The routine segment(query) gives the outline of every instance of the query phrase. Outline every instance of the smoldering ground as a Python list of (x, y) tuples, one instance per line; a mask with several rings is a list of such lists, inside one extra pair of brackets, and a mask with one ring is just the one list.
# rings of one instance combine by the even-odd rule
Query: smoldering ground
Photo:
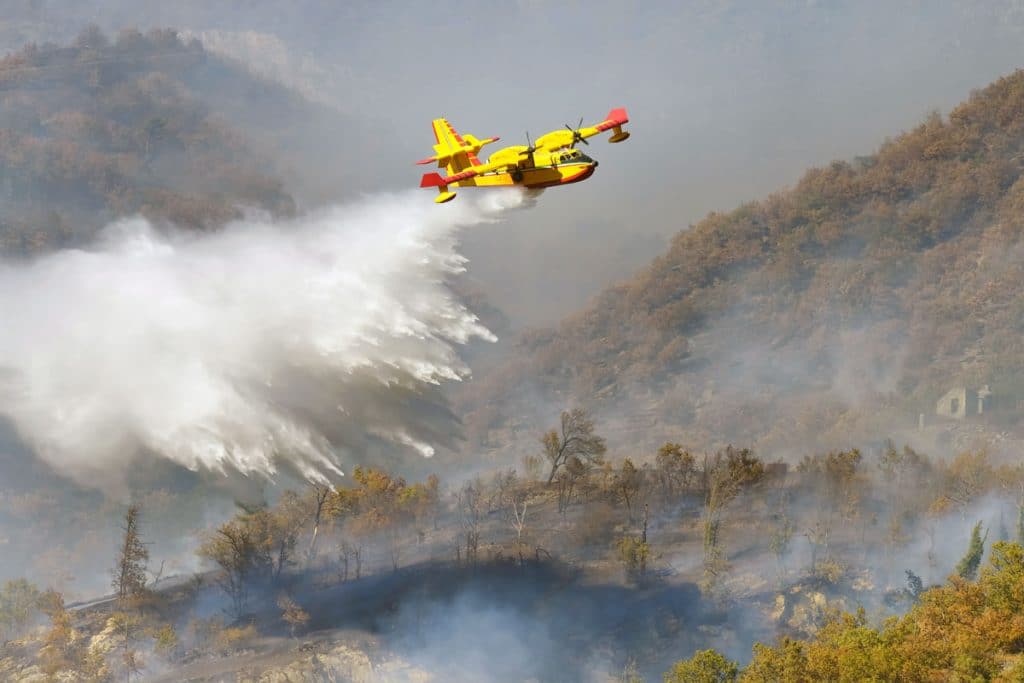
[[(384, 661), (395, 658), (444, 680), (483, 683), (525, 680), (591, 683), (606, 680), (609, 672), (620, 672), (630, 660), (642, 661), (641, 670), (653, 681), (679, 654), (706, 643), (709, 633), (717, 633), (721, 644), (733, 639), (725, 612), (704, 599), (693, 583), (657, 584), (640, 591), (619, 584), (588, 581), (578, 570), (556, 562), (528, 560), (522, 564), (499, 560), (470, 566), (438, 562), (418, 563), (325, 588), (311, 589), (308, 577), (294, 576), (294, 597), (311, 615), (304, 641), (326, 647), (339, 638), (371, 643), (371, 660)], [(289, 633), (271, 599), (266, 599), (266, 608), (249, 615), (281, 636)], [(380, 672), (377, 681), (407, 680)]]

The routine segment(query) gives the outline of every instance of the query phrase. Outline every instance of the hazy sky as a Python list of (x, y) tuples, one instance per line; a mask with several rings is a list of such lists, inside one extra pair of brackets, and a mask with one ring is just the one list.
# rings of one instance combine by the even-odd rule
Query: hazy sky
[(975, 89), (1019, 66), (1024, 24), (1024, 3), (1007, 0), (992, 2), (740, 2), (722, 1), (672, 2), (328, 2), (324, 0), (197, 2), (7, 0), (2, 39), (9, 48), (28, 37), (72, 34), (91, 19), (110, 31), (124, 25), (179, 27), (199, 32), (216, 31), (249, 60), (346, 111), (371, 120), (381, 133), (374, 159), (337, 159), (337, 164), (366, 166), (367, 189), (415, 186), (423, 169), (410, 163), (430, 153), (430, 119), (447, 115), (458, 130), (517, 144), (569, 122), (595, 123), (614, 105), (629, 108), (633, 137), (621, 146), (594, 139), (587, 151), (602, 164), (587, 183), (548, 191), (536, 210), (465, 236), (473, 275), (518, 324), (551, 320), (578, 307), (597, 290), (645, 263), (671, 234), (714, 210), (725, 210), (793, 183), (806, 167), (870, 152), (885, 138), (915, 125), (933, 108), (945, 112)]

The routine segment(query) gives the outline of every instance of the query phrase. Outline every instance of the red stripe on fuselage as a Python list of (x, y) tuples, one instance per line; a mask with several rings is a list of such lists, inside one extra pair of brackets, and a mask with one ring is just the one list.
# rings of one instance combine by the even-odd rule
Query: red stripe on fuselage
[(579, 172), (562, 178), (558, 180), (539, 183), (523, 183), (526, 188), (542, 188), (565, 184), (569, 184), (585, 180), (593, 174), (596, 168), (594, 164), (589, 164)]

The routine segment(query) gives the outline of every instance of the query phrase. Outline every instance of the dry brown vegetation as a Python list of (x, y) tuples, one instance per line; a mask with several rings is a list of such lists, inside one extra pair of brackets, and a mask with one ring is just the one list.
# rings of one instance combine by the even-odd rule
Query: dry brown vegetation
[[(676, 236), (669, 251), (629, 282), (611, 288), (557, 329), (524, 334), (517, 359), (472, 385), (462, 397), (473, 437), (504, 447), (513, 426), (527, 443), (523, 471), (504, 468), (466, 479), (414, 481), (376, 467), (357, 468), (341, 484), (281, 492), (205, 529), (194, 550), (205, 570), (155, 590), (145, 563), (174, 530), (146, 535), (171, 518), (204, 525), (201, 487), (160, 490), (125, 515), (124, 535), (109, 543), (117, 598), (80, 609), (65, 604), (60, 586), (88, 547), (112, 538), (95, 527), (104, 512), (78, 511), (54, 494), (4, 492), (1, 514), (14, 527), (66, 525), (57, 508), (89, 530), (71, 547), (51, 547), (37, 561), (39, 581), (11, 580), (0, 587), (0, 677), (105, 681), (137, 678), (216, 660), (235, 674), (268, 648), (296, 655), (290, 640), (345, 629), (387, 632), (410, 603), (444, 602), (475, 581), (505, 609), (510, 602), (573, 646), (546, 653), (553, 671), (593, 671), (590, 651), (599, 651), (630, 682), (665, 673), (665, 681), (1020, 680), (1024, 646), (1024, 469), (979, 448), (941, 459), (911, 448), (816, 448), (845, 429), (882, 442), (887, 429), (876, 413), (922, 411), (949, 383), (989, 384), (1007, 400), (1024, 394), (1020, 239), (1024, 224), (1024, 71), (977, 92), (946, 118), (936, 115), (867, 156), (811, 171), (792, 189), (705, 220)], [(216, 228), (248, 203), (284, 215), (295, 205), (239, 133), (201, 104), (207, 91), (239, 75), (194, 44), (184, 44), (169, 32), (125, 33), (112, 40), (87, 30), (71, 48), (31, 47), (0, 61), (0, 196), (8, 204), (0, 231), (4, 251), (26, 253), (83, 241), (107, 218), (131, 211), (201, 229)], [(656, 407), (646, 436), (663, 443), (658, 429), (693, 426), (694, 440), (677, 438), (658, 447), (607, 439), (605, 416), (648, 390)], [(550, 433), (528, 427), (537, 392), (560, 406), (571, 393), (601, 408), (601, 414), (569, 409)], [(831, 393), (875, 364), (891, 377), (871, 384), (858, 413)], [(752, 348), (774, 362), (799, 358), (764, 378), (749, 364), (734, 372), (730, 363)], [(790, 463), (776, 462), (771, 445), (798, 444)], [(723, 446), (737, 432), (758, 448)], [(858, 355), (851, 370), (838, 367), (846, 355)], [(709, 378), (717, 378), (717, 392), (704, 399)], [(1012, 410), (995, 419), (1016, 424)]]
[[(891, 446), (875, 457), (852, 450), (806, 456), (796, 467), (764, 462), (747, 448), (698, 455), (670, 442), (649, 457), (578, 460), (571, 487), (541, 471), (536, 478), (512, 469), (446, 487), (436, 476), (415, 483), (375, 468), (360, 468), (344, 483), (283, 492), (273, 505), (247, 508), (207, 533), (196, 551), (211, 570), (171, 589), (153, 590), (145, 583), (144, 520), (136, 506), (128, 510), (121, 543), (113, 547), (115, 588), (133, 576), (124, 596), (84, 610), (69, 611), (58, 592), (41, 591), (26, 581), (8, 582), (0, 593), (0, 623), (10, 640), (0, 656), (0, 672), (38, 672), (102, 681), (200, 665), (216, 655), (246, 661), (267, 650), (278, 660), (296, 646), (275, 644), (285, 639), (386, 622), (436, 592), (439, 601), (477, 580), (511, 601), (525, 601), (532, 581), (543, 581), (543, 604), (575, 590), (596, 601), (592, 620), (571, 620), (569, 635), (609, 646), (615, 670), (632, 667), (636, 676), (667, 670), (675, 656), (715, 644), (745, 662), (753, 632), (761, 640), (747, 669), (706, 651), (673, 666), (670, 680), (690, 680), (693, 671), (732, 672), (746, 680), (777, 680), (766, 672), (796, 667), (800, 680), (823, 680), (833, 670), (872, 672), (882, 680), (936, 680), (968, 670), (995, 674), (1017, 665), (1017, 636), (969, 635), (1021, 620), (1021, 549), (1009, 540), (1024, 541), (1024, 469), (998, 462), (985, 453), (965, 453), (949, 462)], [(633, 605), (627, 623), (598, 616), (610, 600)], [(990, 567), (974, 580), (989, 538), (982, 525), (1003, 545), (994, 546)], [(567, 649), (550, 666), (583, 668), (577, 655)], [(448, 574), (451, 583), (417, 588), (417, 578)], [(598, 440), (601, 427), (582, 412), (574, 417)], [(936, 588), (962, 554), (954, 581)], [(221, 616), (199, 616), (218, 604)], [(546, 434), (535, 447), (541, 453), (550, 440)], [(1010, 519), (996, 524), (994, 510)]]
[(0, 60), (0, 200), (5, 208), (0, 220), (0, 250), (9, 253), (35, 253), (55, 247), (82, 244), (107, 221), (136, 212), (185, 227), (210, 229), (240, 215), (240, 207), (255, 207), (280, 215), (293, 213), (295, 204), (278, 179), (266, 173), (274, 164), (257, 154), (241, 130), (209, 107), (212, 93), (221, 89), (220, 98), (242, 90), (240, 99), (256, 106), (260, 99), (287, 98), (280, 88), (264, 96), (251, 76), (205, 52), (197, 42), (184, 43), (170, 30), (156, 30), (144, 35), (128, 29), (111, 40), (96, 29), (88, 29), (69, 47), (31, 45)]
[(647, 431), (629, 421), (664, 424), (658, 435), (711, 446), (729, 439), (756, 444), (760, 450), (810, 443), (826, 448), (915, 423), (950, 386), (991, 384), (1012, 425), (1019, 421), (1017, 402), (1024, 397), (1024, 347), (1021, 343), (1024, 207), (1024, 72), (1016, 72), (975, 93), (945, 118), (936, 113), (916, 128), (884, 143), (876, 153), (809, 171), (794, 187), (726, 213), (714, 213), (675, 236), (668, 251), (627, 282), (607, 288), (587, 308), (552, 328), (523, 334), (514, 360), (489, 372), (481, 372), (460, 398), (472, 431), (486, 445), (508, 441), (517, 422), (537, 420), (537, 394), (557, 404), (569, 397), (603, 411), (605, 420), (621, 415), (629, 440)]

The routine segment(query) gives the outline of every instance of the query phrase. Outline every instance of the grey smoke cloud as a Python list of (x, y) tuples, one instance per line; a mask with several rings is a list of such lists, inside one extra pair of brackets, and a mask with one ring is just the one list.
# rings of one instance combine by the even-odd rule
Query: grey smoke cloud
[[(157, 3), (150, 0), (33, 0), (8, 7), (0, 31), (0, 49), (18, 49), (27, 41), (69, 40), (90, 20), (113, 33), (124, 27), (175, 27), (201, 38), (210, 51), (243, 61), (253, 70), (345, 112), (319, 129), (288, 135), (293, 152), (306, 158), (284, 182), (301, 202), (330, 201), (349, 191), (416, 185), (419, 177), (411, 162), (429, 152), (431, 118), (447, 115), (459, 132), (502, 136), (502, 144), (524, 144), (527, 129), (535, 136), (584, 116), (590, 122), (613, 106), (627, 106), (634, 134), (627, 144), (611, 146), (599, 141), (587, 149), (602, 165), (592, 180), (545, 196), (544, 211), (511, 219), (509, 229), (468, 236), (465, 247), (484, 292), (518, 327), (550, 323), (579, 308), (605, 286), (636, 271), (664, 249), (665, 239), (710, 212), (726, 210), (795, 182), (807, 167), (873, 152), (884, 139), (916, 125), (931, 110), (949, 111), (971, 91), (1018, 67), (1024, 19), (1019, 0), (938, 3), (781, 0), (754, 3), (731, 0), (561, 3), (377, 2), (324, 3), (319, 0), (299, 0), (286, 7), (268, 0)], [(330, 142), (343, 154), (318, 155)], [(313, 157), (315, 173), (300, 173)]]
[(159, 229), (138, 217), (111, 224), (92, 249), (59, 251), (29, 263), (0, 262), (0, 411), (45, 461), (77, 479), (97, 484), (141, 451), (188, 468), (270, 475), (284, 468), (312, 480), (340, 473), (346, 452), (373, 439), (430, 456), (433, 441), (444, 437), (436, 419), (420, 419), (435, 398), (433, 386), (467, 377), (468, 369), (458, 358), (457, 347), (473, 338), (494, 338), (446, 287), (446, 279), (464, 269), (465, 260), (457, 251), (457, 229), (497, 218), (505, 210), (522, 203), (523, 195), (513, 192), (466, 197), (439, 207), (424, 193), (378, 195), (279, 224), (257, 216), (231, 224), (218, 233), (199, 235)]

